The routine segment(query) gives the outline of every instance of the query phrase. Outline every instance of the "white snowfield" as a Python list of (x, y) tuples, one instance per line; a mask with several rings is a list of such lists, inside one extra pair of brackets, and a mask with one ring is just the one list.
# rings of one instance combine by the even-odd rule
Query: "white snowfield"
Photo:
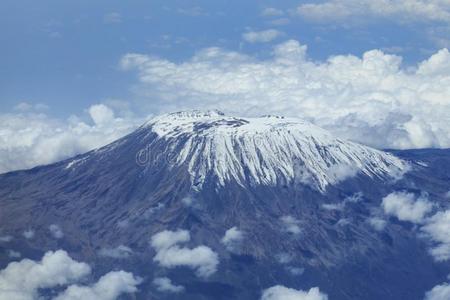
[(339, 139), (322, 129), (308, 122), (299, 119), (274, 116), (265, 116), (257, 118), (243, 118), (226, 116), (218, 111), (199, 111), (195, 110), (161, 115), (146, 123), (143, 128), (149, 128), (157, 134), (159, 139), (163, 139), (179, 155), (173, 160), (173, 165), (187, 164), (193, 183), (201, 185), (208, 176), (217, 176), (220, 185), (225, 185), (226, 181), (235, 180), (241, 185), (245, 182), (272, 185), (282, 182), (297, 181), (310, 184), (320, 191), (324, 191), (328, 185), (337, 183), (358, 173), (372, 177), (387, 178), (397, 178), (408, 170), (408, 164), (391, 154), (352, 142)]

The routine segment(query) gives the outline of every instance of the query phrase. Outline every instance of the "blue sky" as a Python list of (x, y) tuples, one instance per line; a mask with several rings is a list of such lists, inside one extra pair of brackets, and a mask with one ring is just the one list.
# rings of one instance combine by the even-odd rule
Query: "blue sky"
[[(436, 42), (431, 31), (439, 32), (446, 22), (397, 22), (393, 19), (378, 16), (372, 20), (346, 20), (328, 23), (312, 21), (296, 13), (296, 8), (305, 3), (314, 3), (314, 1), (107, 1), (38, 1), (4, 0), (0, 5), (0, 66), (0, 111), (9, 111), (20, 102), (43, 103), (49, 107), (48, 114), (65, 117), (80, 112), (91, 104), (111, 99), (119, 99), (133, 102), (139, 96), (132, 92), (136, 74), (121, 71), (118, 65), (122, 55), (132, 52), (154, 55), (177, 62), (187, 59), (202, 48), (217, 46), (258, 57), (266, 57), (276, 43), (289, 39), (294, 39), (308, 45), (308, 56), (314, 60), (326, 60), (330, 55), (345, 54), (360, 55), (369, 49), (384, 49), (384, 51), (401, 55), (406, 65), (414, 65), (442, 47), (442, 43)], [(258, 31), (272, 29), (282, 32), (281, 36), (267, 43), (250, 43), (243, 41), (242, 34), (249, 31)], [(273, 16), (264, 16), (263, 11), (268, 8), (274, 8)]]

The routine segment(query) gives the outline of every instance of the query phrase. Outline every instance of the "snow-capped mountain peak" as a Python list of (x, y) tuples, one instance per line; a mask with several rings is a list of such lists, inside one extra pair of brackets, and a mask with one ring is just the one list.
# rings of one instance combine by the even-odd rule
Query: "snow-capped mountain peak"
[(157, 134), (157, 140), (163, 139), (168, 145), (167, 149), (174, 152), (172, 166), (186, 165), (193, 183), (201, 184), (211, 176), (216, 176), (220, 185), (225, 185), (229, 180), (234, 180), (240, 184), (274, 184), (295, 180), (312, 185), (320, 191), (324, 191), (326, 187), (358, 173), (373, 177), (385, 178), (397, 176), (407, 170), (407, 164), (391, 154), (337, 138), (330, 133), (308, 122), (299, 119), (276, 116), (266, 116), (255, 118), (229, 117), (219, 111), (201, 111), (195, 110), (167, 114), (157, 117), (145, 124), (142, 128), (149, 129)]

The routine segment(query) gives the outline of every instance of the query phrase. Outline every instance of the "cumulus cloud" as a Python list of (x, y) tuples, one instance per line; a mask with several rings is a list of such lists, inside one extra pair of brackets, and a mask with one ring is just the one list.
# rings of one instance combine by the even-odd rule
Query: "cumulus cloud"
[(99, 256), (114, 258), (119, 259), (124, 259), (130, 257), (133, 253), (132, 249), (128, 247), (123, 245), (120, 245), (114, 248), (103, 248), (98, 251)]
[(27, 229), (29, 230), (25, 230), (23, 233), (23, 236), (27, 239), (32, 239), (34, 236), (35, 235), (35, 231), (31, 229)]
[(123, 271), (113, 271), (115, 272), (110, 272), (101, 277), (96, 283), (90, 286), (71, 285), (53, 300), (83, 300), (87, 299), (106, 300), (114, 300), (124, 293), (135, 293), (137, 290), (137, 286), (143, 281), (138, 277), (136, 277), (131, 273)]
[(317, 22), (324, 22), (343, 21), (351, 19), (386, 18), (402, 22), (420, 22), (435, 21), (448, 23), (450, 20), (450, 4), (448, 1), (434, 0), (425, 1), (421, 0), (392, 0), (388, 1), (352, 0), (330, 0), (318, 3), (314, 2), (301, 4), (297, 9), (298, 14), (302, 16), (303, 18)]
[(151, 240), (151, 244), (154, 249), (156, 250), (169, 248), (177, 244), (182, 243), (188, 242), (190, 240), (190, 236), (189, 231), (185, 230), (181, 230), (173, 231), (165, 230), (163, 231), (158, 233), (152, 236)]
[(263, 291), (262, 295), (261, 300), (328, 300), (328, 296), (320, 291), (317, 287), (312, 288), (308, 291), (298, 290), (290, 288), (285, 287), (280, 285), (276, 285)]
[(269, 30), (257, 31), (249, 31), (242, 34), (242, 38), (247, 42), (252, 43), (266, 43), (274, 40), (282, 35), (282, 32), (279, 31), (274, 29), (267, 29)]
[(49, 230), (52, 236), (56, 239), (60, 239), (64, 237), (64, 234), (62, 230), (59, 225), (55, 224), (51, 224), (49, 227)]
[(41, 261), (37, 262), (28, 259), (24, 259), (19, 262), (12, 262), (4, 269), (0, 271), (0, 299), (13, 299), (30, 300), (38, 298), (38, 289), (49, 288), (66, 285), (76, 281), (87, 275), (91, 272), (89, 265), (72, 260), (65, 251), (59, 250), (54, 252), (50, 251), (45, 254)]
[[(450, 259), (450, 210), (440, 211), (429, 217), (426, 216), (433, 209), (433, 204), (427, 199), (426, 194), (422, 194), (420, 197), (416, 198), (414, 194), (403, 192), (394, 192), (383, 198), (382, 206), (386, 214), (394, 216), (403, 221), (408, 221), (420, 225), (421, 236), (431, 240), (431, 246), (430, 253), (436, 261), (445, 261)], [(374, 228), (378, 230), (383, 230), (386, 222), (378, 217), (374, 217), (368, 220)]]
[(446, 283), (443, 284), (435, 286), (432, 290), (428, 291), (425, 296), (425, 300), (445, 300), (450, 299), (450, 284)]
[(89, 113), (92, 119), (95, 123), (95, 124), (99, 125), (111, 122), (114, 120), (114, 113), (112, 109), (111, 109), (107, 106), (103, 104), (95, 104), (97, 105), (92, 105), (89, 109)]
[(40, 289), (47, 289), (60, 288), (69, 285), (66, 290), (53, 299), (60, 300), (76, 300), (86, 299), (113, 300), (123, 293), (133, 293), (137, 291), (136, 286), (141, 282), (140, 278), (134, 276), (133, 274), (122, 271), (110, 272), (100, 278), (97, 283), (90, 286), (79, 286), (76, 283), (90, 275), (91, 269), (89, 265), (85, 263), (75, 261), (63, 250), (47, 252), (40, 261), (35, 261), (28, 259), (24, 259), (18, 262), (12, 262), (4, 269), (0, 271), (0, 299), (23, 300), (28, 300), (41, 299), (39, 292)]
[(280, 219), (283, 225), (285, 231), (286, 231), (292, 234), (299, 234), (301, 231), (300, 226), (299, 228), (300, 221), (291, 216), (287, 215), (286, 216), (282, 216)]
[(335, 182), (340, 182), (352, 177), (356, 176), (358, 169), (357, 167), (343, 164), (336, 164), (331, 167), (328, 171), (335, 180)]
[(431, 211), (433, 207), (432, 203), (428, 201), (427, 197), (424, 195), (422, 195), (416, 199), (415, 195), (411, 193), (401, 192), (394, 192), (383, 198), (382, 203), (382, 207), (385, 213), (396, 217), (402, 221), (408, 221), (414, 223), (423, 223), (425, 215)]
[(190, 239), (190, 233), (186, 230), (171, 231), (165, 230), (152, 236), (151, 243), (156, 252), (154, 259), (160, 265), (164, 267), (171, 268), (182, 266), (188, 267), (194, 269), (199, 277), (207, 278), (216, 272), (219, 262), (218, 255), (210, 248), (202, 245), (191, 249), (186, 247), (180, 247), (178, 244), (188, 242)]
[(379, 231), (385, 230), (383, 229), (385, 228), (387, 223), (386, 220), (383, 219), (378, 217), (372, 217), (368, 219), (369, 224), (376, 230)]
[(449, 236), (450, 228), (450, 209), (445, 211), (439, 212), (434, 215), (427, 220), (425, 225), (421, 228), (425, 235), (431, 238), (435, 242), (435, 246), (431, 249), (431, 253), (437, 261), (444, 261), (450, 259), (450, 234)]
[(240, 230), (236, 227), (232, 227), (226, 231), (224, 236), (221, 241), (224, 244), (228, 251), (233, 252), (239, 250), (239, 249), (244, 238), (244, 232)]
[(450, 104), (448, 100), (450, 96), (450, 52), (446, 49), (441, 50), (414, 67), (403, 68), (401, 56), (390, 55), (378, 50), (367, 51), (360, 57), (352, 55), (334, 55), (323, 61), (313, 61), (307, 57), (307, 47), (294, 40), (289, 40), (274, 47), (270, 58), (262, 59), (215, 47), (203, 49), (186, 61), (175, 62), (143, 54), (127, 54), (120, 60), (124, 70), (136, 70), (139, 78), (139, 96), (153, 99), (151, 108), (164, 111), (183, 108), (194, 108), (219, 109), (233, 114), (251, 116), (265, 114), (278, 114), (305, 118), (341, 137), (350, 139), (379, 148), (399, 148), (450, 147)]
[(184, 291), (184, 287), (180, 285), (176, 285), (172, 283), (171, 279), (170, 279), (166, 277), (158, 277), (153, 280), (153, 283), (156, 287), (158, 291), (163, 292), (175, 293), (179, 293)]
[(35, 112), (0, 114), (0, 173), (13, 170), (30, 168), (39, 165), (55, 162), (105, 145), (128, 133), (144, 121), (138, 118), (133, 119), (116, 117), (111, 108), (105, 105), (93, 105), (88, 111), (94, 125), (92, 125), (80, 120), (80, 118), (73, 116), (66, 120), (54, 119), (42, 113)]

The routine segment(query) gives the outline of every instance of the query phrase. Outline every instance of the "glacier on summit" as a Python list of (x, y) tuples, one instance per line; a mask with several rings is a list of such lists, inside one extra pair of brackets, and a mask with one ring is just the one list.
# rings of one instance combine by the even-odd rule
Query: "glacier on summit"
[(358, 173), (371, 177), (386, 178), (396, 178), (408, 170), (408, 164), (391, 154), (352, 142), (337, 138), (327, 131), (301, 119), (267, 115), (257, 118), (246, 118), (227, 116), (218, 110), (206, 111), (193, 110), (161, 115), (149, 121), (138, 130), (150, 130), (159, 136), (150, 143), (154, 144), (163, 139), (168, 145), (169, 152), (175, 153), (170, 161), (173, 166), (187, 165), (193, 182), (201, 185), (209, 174), (216, 176), (221, 186), (232, 179), (242, 185), (246, 182), (270, 185), (294, 180), (311, 185), (320, 191), (324, 191), (328, 185), (337, 183)]

